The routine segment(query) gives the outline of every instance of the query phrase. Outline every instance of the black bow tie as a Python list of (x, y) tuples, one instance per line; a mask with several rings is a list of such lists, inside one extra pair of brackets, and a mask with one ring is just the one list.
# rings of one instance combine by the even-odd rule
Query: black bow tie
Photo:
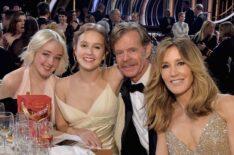
[(140, 91), (138, 92), (143, 92), (144, 88), (144, 85), (141, 83), (137, 83), (139, 84), (131, 84), (129, 90), (131, 92)]

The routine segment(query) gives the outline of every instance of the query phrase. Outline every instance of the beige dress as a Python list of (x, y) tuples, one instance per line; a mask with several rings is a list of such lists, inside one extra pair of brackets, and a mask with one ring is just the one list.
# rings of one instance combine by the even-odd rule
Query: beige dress
[(230, 155), (230, 147), (228, 139), (228, 134), (227, 125), (225, 121), (221, 118), (217, 112), (214, 112), (209, 119), (208, 123), (206, 124), (204, 128), (198, 144), (197, 145), (195, 150), (194, 151), (188, 148), (188, 146), (181, 141), (175, 136), (171, 130), (167, 130), (166, 135), (166, 139), (169, 152), (170, 155)]
[[(54, 124), (55, 122), (55, 111), (54, 104), (55, 96), (54, 94), (56, 79), (59, 78), (54, 75), (52, 75), (47, 79), (46, 84), (46, 86), (44, 90), (44, 95), (46, 95), (50, 97), (51, 97), (52, 104), (51, 119)], [(14, 96), (14, 98), (17, 98), (17, 95), (26, 95), (28, 91), (31, 95), (30, 91), (31, 92), (30, 76), (29, 72), (29, 68), (27, 66), (26, 69), (25, 69), (21, 83)]]
[(114, 154), (118, 154), (117, 150), (113, 136), (114, 132), (114, 126), (116, 122), (117, 113), (118, 109), (118, 99), (117, 97), (111, 88), (109, 84), (107, 84), (107, 85), (100, 95), (97, 98), (94, 102), (88, 113), (83, 112), (65, 103), (56, 96), (58, 106), (64, 118), (69, 124), (69, 126), (76, 128), (83, 128), (88, 129), (95, 132), (102, 143), (102, 147), (105, 149), (112, 149), (112, 153)]

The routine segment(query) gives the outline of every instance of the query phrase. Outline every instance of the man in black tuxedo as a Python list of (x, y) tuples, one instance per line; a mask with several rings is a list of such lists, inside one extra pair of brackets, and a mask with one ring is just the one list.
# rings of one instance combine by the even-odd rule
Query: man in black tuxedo
[(157, 137), (155, 132), (153, 129), (149, 129), (146, 123), (147, 119), (147, 113), (145, 108), (144, 99), (143, 89), (147, 84), (149, 77), (151, 66), (149, 59), (151, 52), (152, 47), (151, 40), (146, 31), (142, 26), (135, 22), (123, 22), (116, 25), (115, 26), (111, 34), (111, 45), (114, 52), (116, 56), (116, 60), (119, 68), (126, 78), (122, 86), (121, 91), (121, 95), (124, 102), (120, 102), (119, 109), (116, 126), (115, 139), (121, 155), (155, 155), (155, 150)]
[(194, 16), (195, 14), (194, 19), (193, 28), (194, 26), (192, 34), (196, 34), (201, 28), (204, 22), (205, 21), (207, 20), (207, 16), (206, 13), (203, 12), (203, 5), (201, 4), (196, 4), (194, 11)]
[(165, 15), (162, 19), (160, 23), (160, 29), (164, 35), (169, 36), (173, 35), (172, 34), (172, 27), (175, 22), (175, 18), (171, 16), (170, 15), (170, 10), (166, 9), (168, 10), (165, 10)]

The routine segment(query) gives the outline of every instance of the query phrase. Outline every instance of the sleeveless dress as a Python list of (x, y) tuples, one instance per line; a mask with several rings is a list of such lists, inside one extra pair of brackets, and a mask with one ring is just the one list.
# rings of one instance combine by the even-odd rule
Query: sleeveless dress
[(230, 147), (228, 139), (228, 134), (227, 125), (225, 121), (221, 118), (217, 112), (214, 112), (209, 119), (208, 123), (205, 126), (195, 150), (194, 151), (192, 150), (185, 144), (175, 136), (171, 130), (167, 130), (166, 133), (166, 139), (168, 150), (170, 155), (230, 155)]
[(71, 106), (65, 103), (60, 99), (56, 96), (57, 104), (64, 118), (69, 124), (70, 127), (77, 128), (83, 128), (88, 129), (95, 132), (100, 140), (101, 140), (102, 146), (105, 149), (110, 149), (112, 150), (112, 154), (118, 154), (114, 139), (114, 127), (116, 122), (118, 107), (118, 99), (109, 84), (107, 84), (105, 88), (99, 96), (97, 97), (89, 111), (87, 113), (83, 112), (78, 109)]
[[(51, 108), (52, 106), (51, 115), (51, 120), (54, 124), (55, 122), (55, 110), (54, 106), (55, 96), (54, 94), (56, 79), (59, 78), (52, 74), (46, 81), (46, 86), (44, 90), (44, 95), (51, 97)], [(31, 95), (31, 87), (30, 80), (29, 67), (26, 67), (25, 69), (21, 83), (14, 96), (14, 98), (17, 98), (17, 95), (26, 95), (28, 91)]]

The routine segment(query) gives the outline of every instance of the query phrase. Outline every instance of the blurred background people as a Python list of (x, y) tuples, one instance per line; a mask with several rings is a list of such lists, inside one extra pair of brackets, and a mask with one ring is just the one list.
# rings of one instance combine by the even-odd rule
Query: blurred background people
[(185, 18), (185, 14), (184, 12), (180, 12), (179, 14), (178, 12), (178, 22), (174, 23), (172, 27), (172, 30), (174, 38), (189, 38), (188, 33), (189, 29), (188, 24), (184, 22)]

